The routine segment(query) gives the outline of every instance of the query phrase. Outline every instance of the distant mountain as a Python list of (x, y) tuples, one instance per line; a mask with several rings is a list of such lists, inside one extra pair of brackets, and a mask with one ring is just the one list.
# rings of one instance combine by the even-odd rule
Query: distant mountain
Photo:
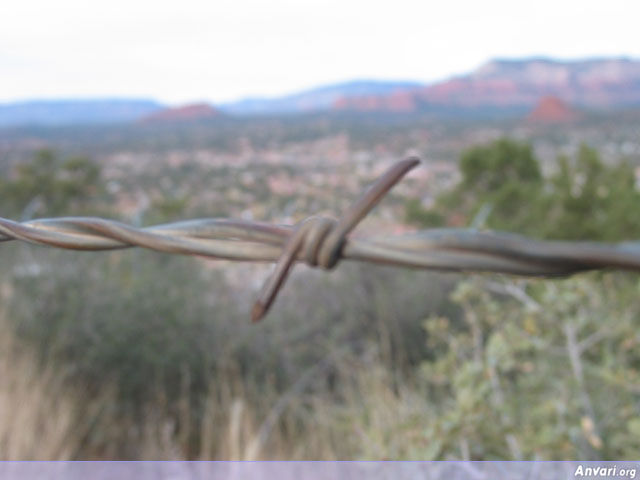
[(527, 118), (528, 121), (534, 123), (553, 124), (570, 122), (577, 119), (579, 115), (575, 111), (559, 98), (551, 96), (546, 96), (541, 98), (537, 105), (530, 113)]
[(200, 104), (169, 109), (156, 101), (141, 99), (108, 99), (35, 101), (0, 104), (0, 127), (19, 125), (51, 125), (129, 123), (139, 121), (194, 121), (225, 113), (236, 115), (269, 115), (292, 114), (320, 111), (383, 112), (396, 113), (425, 112), (460, 115), (490, 112), (501, 114), (505, 112), (524, 114), (532, 110), (543, 97), (551, 96), (563, 103), (579, 109), (610, 109), (640, 106), (640, 60), (625, 58), (598, 58), (564, 61), (542, 58), (529, 58), (512, 60), (492, 60), (471, 73), (428, 85), (413, 82), (360, 80), (324, 86), (277, 98), (251, 98), (215, 106)]
[(371, 96), (382, 96), (392, 94), (398, 91), (416, 88), (423, 85), (417, 82), (397, 81), (384, 81), (362, 80), (335, 84), (312, 89), (289, 95), (272, 98), (251, 98), (224, 104), (218, 107), (224, 111), (234, 114), (245, 115), (270, 114), (297, 113), (331, 109), (338, 99), (345, 98)]
[(147, 115), (139, 119), (140, 122), (147, 123), (164, 123), (183, 122), (196, 121), (214, 118), (221, 115), (220, 111), (208, 104), (204, 103), (196, 103), (177, 107), (161, 109)]
[(134, 121), (142, 117), (165, 107), (161, 104), (152, 100), (140, 99), (89, 99), (87, 100), (38, 100), (0, 104), (0, 127), (19, 125), (53, 125), (118, 123)]
[(337, 110), (349, 110), (366, 111), (411, 112), (418, 110), (419, 106), (419, 99), (414, 93), (415, 87), (408, 89), (400, 89), (385, 95), (373, 95), (345, 97), (338, 98), (332, 105), (332, 109)]
[[(640, 105), (640, 61), (626, 58), (600, 58), (571, 61), (562, 61), (543, 58), (532, 58), (519, 60), (496, 60), (489, 62), (471, 73), (423, 87), (394, 92), (395, 97), (402, 96), (404, 105), (413, 105), (413, 111), (445, 108), (454, 109), (505, 108), (532, 108), (543, 96), (553, 96), (569, 104), (599, 109), (624, 107)], [(370, 95), (366, 97), (345, 97), (334, 102), (334, 108), (340, 110), (367, 110), (396, 111), (393, 95)]]

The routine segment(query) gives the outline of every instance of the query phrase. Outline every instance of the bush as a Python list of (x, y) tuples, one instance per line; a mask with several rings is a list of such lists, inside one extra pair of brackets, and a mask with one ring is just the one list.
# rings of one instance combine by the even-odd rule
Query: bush
[(585, 146), (581, 147), (575, 158), (559, 157), (557, 172), (548, 178), (541, 177), (539, 162), (533, 154), (530, 146), (502, 139), (487, 146), (473, 148), (463, 153), (460, 162), (462, 180), (456, 188), (438, 198), (434, 209), (424, 210), (414, 199), (406, 203), (406, 219), (425, 227), (440, 226), (442, 217), (446, 220), (464, 218), (467, 224), (480, 222), (480, 227), (518, 232), (540, 238), (578, 240), (613, 241), (640, 237), (640, 216), (636, 207), (640, 202), (640, 192), (636, 189), (633, 169), (624, 163), (608, 166), (602, 163), (596, 151)]

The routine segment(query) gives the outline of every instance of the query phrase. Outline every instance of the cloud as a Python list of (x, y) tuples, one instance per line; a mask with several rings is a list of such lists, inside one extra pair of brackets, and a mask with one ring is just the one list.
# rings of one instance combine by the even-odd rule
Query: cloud
[(432, 80), (467, 70), (490, 58), (540, 54), (565, 57), (626, 54), (640, 56), (636, 25), (640, 7), (634, 3), (612, 0), (606, 2), (540, 1), (535, 4), (494, 0), (479, 2), (425, 2), (398, 0), (393, 2), (349, 1), (292, 1), (276, 0), (196, 1), (164, 2), (115, 0), (95, 3), (76, 0), (43, 1), (25, 0), (5, 5), (0, 32), (0, 64), (4, 73), (0, 100), (41, 97), (110, 96), (149, 96), (172, 102), (196, 100), (222, 101), (253, 94), (273, 95), (328, 82), (354, 78), (380, 78)]

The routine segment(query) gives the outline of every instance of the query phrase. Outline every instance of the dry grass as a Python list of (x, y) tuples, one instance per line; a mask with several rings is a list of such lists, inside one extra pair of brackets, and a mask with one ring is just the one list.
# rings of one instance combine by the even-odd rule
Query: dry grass
[[(202, 460), (310, 460), (419, 458), (421, 454), (409, 448), (425, 447), (424, 428), (429, 419), (424, 400), (415, 387), (395, 377), (382, 348), (365, 360), (343, 354), (333, 356), (304, 372), (284, 392), (267, 382), (257, 386), (244, 379), (239, 371), (229, 368), (224, 372), (218, 371), (198, 412), (194, 411), (194, 399), (189, 397), (189, 372), (185, 371), (181, 396), (177, 404), (169, 405), (163, 392), (159, 390), (154, 401), (145, 408), (142, 420), (124, 416), (117, 412), (110, 389), (91, 394), (62, 380), (52, 364), (40, 365), (35, 352), (11, 335), (11, 327), (0, 311), (0, 323), (3, 333), (0, 342), (0, 460), (124, 459), (155, 460), (197, 459)], [(330, 390), (324, 382), (324, 369), (329, 367), (335, 372), (335, 384)]]
[[(341, 392), (305, 391), (313, 387), (312, 381), (301, 388), (278, 394), (275, 389), (256, 391), (230, 372), (227, 378), (212, 383), (199, 422), (194, 420), (188, 393), (180, 400), (177, 415), (167, 407), (161, 396), (147, 410), (142, 424), (121, 418), (103, 408), (99, 416), (89, 405), (106, 405), (110, 400), (105, 394), (88, 402), (85, 393), (64, 383), (51, 366), (39, 367), (33, 354), (10, 335), (3, 335), (0, 346), (0, 459), (6, 460), (118, 459), (119, 443), (133, 440), (125, 437), (135, 431), (133, 442), (138, 444), (135, 459), (176, 460), (189, 459), (212, 460), (304, 459), (309, 460), (407, 458), (412, 456), (407, 446), (422, 442), (417, 426), (424, 421), (424, 402), (410, 389), (395, 387), (388, 370), (380, 366), (345, 364), (337, 371), (344, 370)], [(95, 421), (91, 428), (101, 433), (102, 442), (88, 441), (89, 417)]]
[[(50, 365), (38, 366), (35, 355), (10, 334), (10, 328), (5, 328), (0, 346), (0, 460), (17, 460), (118, 459), (121, 443), (127, 442), (139, 445), (132, 457), (138, 459), (173, 460), (190, 459), (211, 460), (306, 459), (304, 460), (412, 458), (408, 445), (424, 444), (417, 425), (424, 427), (425, 416), (424, 403), (414, 390), (396, 385), (389, 371), (380, 361), (358, 365), (343, 359), (335, 366), (339, 377), (340, 391), (330, 393), (314, 386), (314, 371), (283, 393), (263, 386), (260, 390), (245, 384), (233, 371), (211, 383), (201, 418), (195, 422), (187, 387), (178, 405), (178, 411), (169, 409), (160, 392), (156, 401), (148, 407), (142, 423), (119, 417), (104, 406), (111, 401), (106, 393), (99, 394), (99, 398), (88, 399), (86, 393), (65, 383)], [(96, 442), (95, 431), (102, 440)]]
[(69, 391), (51, 366), (42, 367), (38, 365), (33, 354), (24, 346), (17, 343), (4, 321), (4, 317), (0, 311), (0, 322), (3, 334), (0, 338), (0, 405), (0, 460), (70, 460), (78, 450), (83, 436), (77, 425), (77, 414), (79, 407), (77, 392)]
[[(202, 419), (195, 427), (189, 412), (182, 412), (177, 421), (169, 420), (170, 416), (157, 408), (162, 402), (155, 402), (145, 422), (141, 458), (151, 459), (250, 460), (320, 460), (420, 458), (430, 444), (424, 433), (431, 414), (418, 390), (406, 385), (398, 386), (390, 372), (380, 361), (358, 365), (345, 361), (337, 366), (341, 384), (340, 392), (307, 391), (294, 389), (277, 394), (275, 389), (256, 391), (242, 384), (236, 376), (231, 375), (225, 380), (211, 385)], [(194, 452), (190, 447), (194, 443), (200, 447)]]

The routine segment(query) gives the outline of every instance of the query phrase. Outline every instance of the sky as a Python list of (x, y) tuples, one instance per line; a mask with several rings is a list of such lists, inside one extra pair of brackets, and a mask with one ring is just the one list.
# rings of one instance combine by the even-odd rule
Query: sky
[(134, 97), (152, 98), (172, 104), (200, 101), (219, 103), (247, 97), (269, 97), (352, 79), (411, 80), (431, 82), (470, 71), (490, 59), (535, 56), (571, 59), (593, 56), (625, 56), (640, 58), (640, 36), (638, 29), (640, 2), (615, 0), (600, 1), (542, 0), (524, 2), (496, 0), (467, 1), (281, 0), (184, 0), (176, 1), (120, 0), (98, 1), (76, 0), (6, 0), (0, 8), (0, 102), (47, 98)]

